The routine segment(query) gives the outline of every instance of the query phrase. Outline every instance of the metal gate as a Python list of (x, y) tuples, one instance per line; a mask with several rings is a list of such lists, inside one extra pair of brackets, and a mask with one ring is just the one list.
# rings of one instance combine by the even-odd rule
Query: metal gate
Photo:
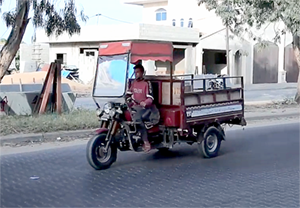
[(254, 47), (253, 69), (253, 84), (270, 83), (278, 83), (278, 69), (279, 47), (275, 44), (271, 42), (268, 42), (267, 46), (263, 48), (257, 44)]
[(299, 71), (298, 66), (294, 52), (292, 45), (291, 43), (290, 45), (286, 46), (285, 49), (285, 65), (284, 63), (286, 74), (286, 82), (291, 83), (297, 83)]

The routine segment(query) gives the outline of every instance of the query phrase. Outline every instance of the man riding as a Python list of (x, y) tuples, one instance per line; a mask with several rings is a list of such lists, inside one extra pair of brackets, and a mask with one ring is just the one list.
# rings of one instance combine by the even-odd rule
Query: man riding
[(133, 115), (133, 119), (137, 124), (138, 129), (140, 130), (142, 139), (144, 143), (143, 147), (145, 152), (151, 151), (151, 146), (148, 140), (147, 129), (154, 125), (158, 123), (159, 119), (159, 112), (153, 102), (154, 100), (151, 83), (144, 80), (144, 68), (141, 64), (137, 64), (134, 68), (135, 78), (126, 94), (128, 95), (130, 100), (132, 100), (132, 104), (130, 107), (134, 109), (137, 112)]

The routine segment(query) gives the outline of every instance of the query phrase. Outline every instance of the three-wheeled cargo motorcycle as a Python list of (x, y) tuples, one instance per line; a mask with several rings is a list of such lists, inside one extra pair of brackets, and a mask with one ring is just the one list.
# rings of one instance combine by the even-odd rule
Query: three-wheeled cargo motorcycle
[[(161, 151), (169, 151), (175, 144), (184, 142), (190, 144), (196, 143), (199, 151), (204, 157), (209, 158), (217, 156), (222, 142), (225, 138), (225, 132), (223, 126), (227, 124), (245, 126), (246, 122), (244, 118), (244, 100), (243, 77), (239, 77), (195, 78), (193, 74), (173, 75), (173, 46), (171, 42), (143, 41), (119, 41), (99, 44), (99, 54), (93, 89), (93, 98), (97, 106), (97, 113), (100, 123), (100, 128), (95, 132), (95, 136), (89, 140), (86, 150), (88, 163), (96, 170), (107, 169), (116, 161), (118, 151), (132, 151), (141, 152), (143, 144), (141, 134), (132, 118), (134, 112), (125, 98), (125, 93), (134, 79), (133, 67), (135, 63), (148, 60), (164, 63), (169, 69), (169, 75), (146, 75), (145, 79), (151, 83), (153, 91), (154, 103), (160, 112), (160, 120), (156, 125), (148, 126), (148, 138), (152, 148)], [(222, 79), (221, 88), (209, 88), (209, 83), (215, 79)], [(228, 79), (237, 79), (239, 84), (229, 85)]]

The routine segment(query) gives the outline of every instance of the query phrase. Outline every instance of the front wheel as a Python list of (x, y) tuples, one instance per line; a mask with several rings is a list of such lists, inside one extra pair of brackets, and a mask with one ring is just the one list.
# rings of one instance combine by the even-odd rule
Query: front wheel
[(206, 158), (209, 158), (216, 157), (218, 154), (223, 136), (219, 129), (215, 128), (217, 127), (212, 126), (207, 129), (203, 136), (203, 141), (199, 144), (198, 145), (198, 149), (201, 155), (202, 155)]
[(169, 152), (169, 148), (167, 147), (163, 147), (161, 148), (157, 148), (160, 153), (165, 153)]
[(96, 136), (89, 140), (89, 141), (86, 148), (86, 153), (87, 159), (89, 163), (94, 169), (99, 170), (107, 169), (108, 168), (116, 161), (117, 157), (117, 148), (116, 146), (112, 144), (108, 147), (107, 152), (105, 152), (106, 140), (105, 142), (106, 134), (103, 134), (103, 133)]

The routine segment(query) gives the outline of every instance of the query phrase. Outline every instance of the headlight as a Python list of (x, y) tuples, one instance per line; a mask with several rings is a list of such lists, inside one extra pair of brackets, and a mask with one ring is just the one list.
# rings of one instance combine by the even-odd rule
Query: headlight
[(107, 103), (105, 104), (103, 109), (106, 114), (110, 114), (109, 113), (112, 108), (112, 104), (111, 103)]
[(112, 117), (114, 117), (116, 113), (116, 108), (115, 110), (114, 108), (110, 110), (109, 115)]

